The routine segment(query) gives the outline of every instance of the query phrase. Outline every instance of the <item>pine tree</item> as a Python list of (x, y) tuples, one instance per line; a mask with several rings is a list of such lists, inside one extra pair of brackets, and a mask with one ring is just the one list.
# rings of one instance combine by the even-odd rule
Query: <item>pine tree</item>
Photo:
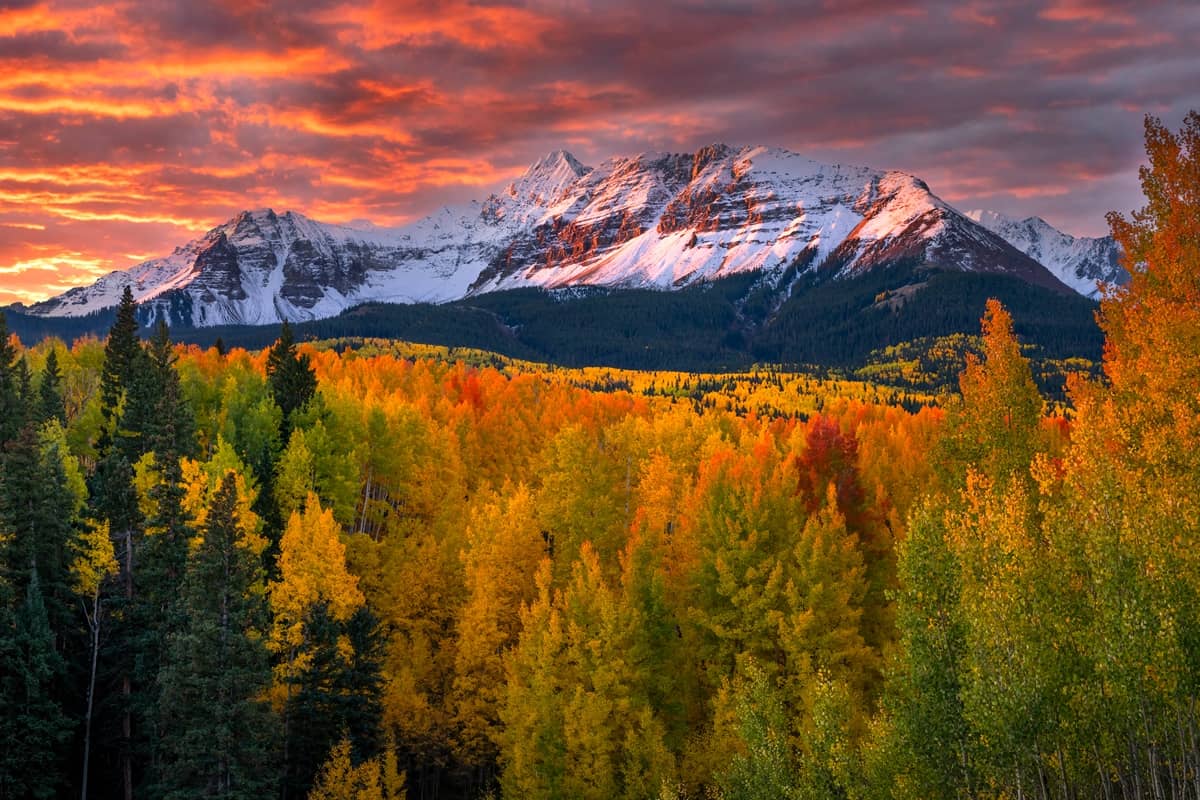
[(137, 656), (136, 642), (138, 631), (135, 625), (135, 557), (140, 548), (143, 522), (135, 488), (133, 468), (119, 448), (111, 447), (98, 463), (89, 485), (93, 522), (109, 529), (119, 564), (118, 584), (113, 587), (109, 607), (114, 624), (110, 625), (110, 635), (103, 640), (100, 658), (102, 675), (101, 685), (114, 696), (100, 697), (99, 712), (103, 718), (97, 722), (109, 733), (102, 744), (115, 750), (114, 757), (120, 764), (120, 779), (131, 794), (136, 778), (135, 772), (134, 739), (140, 732), (135, 727), (133, 716), (135, 697), (134, 675)]
[(162, 692), (160, 707), (163, 742), (162, 788), (165, 798), (215, 797), (230, 798), (258, 798), (271, 794), (274, 783), (271, 754), (275, 721), (263, 697), (270, 681), (270, 666), (265, 641), (266, 617), (260, 556), (246, 542), (238, 520), (238, 500), (235, 477), (227, 472), (211, 503), (200, 543), (190, 558), (180, 598), (187, 617), (180, 629), (169, 637), (166, 658), (160, 677)]
[(165, 659), (169, 638), (180, 631), (186, 618), (186, 608), (177, 599), (186, 571), (189, 545), (194, 533), (183, 506), (184, 490), (179, 459), (168, 454), (164, 458), (156, 482), (148, 489), (149, 505), (153, 510), (146, 519), (138, 560), (138, 591), (133, 603), (130, 622), (130, 645), (135, 654), (133, 661), (133, 682), (136, 690), (132, 699), (132, 712), (136, 722), (134, 748), (141, 763), (147, 766), (147, 785), (158, 783), (162, 756), (159, 714), (160, 694), (159, 673)]
[(57, 348), (51, 348), (47, 356), (38, 390), (39, 395), (37, 416), (38, 422), (46, 422), (50, 420), (58, 420), (63, 426), (67, 423), (65, 406), (61, 386), (62, 378), (58, 362)]
[(15, 366), (18, 356), (8, 329), (6, 317), (0, 311), (0, 446), (16, 437), (21, 426), (20, 421), (23, 413)]
[(0, 484), (0, 519), (9, 533), (4, 539), (3, 563), (17, 591), (22, 591), (32, 575), (37, 574), (41, 588), (39, 592), (58, 645), (76, 618), (71, 590), (70, 564), (75, 533), (72, 522), (76, 515), (75, 500), (67, 485), (67, 477), (56, 446), (44, 453), (32, 424), (27, 424), (0, 458), (3, 469)]
[(133, 373), (134, 363), (141, 351), (138, 335), (138, 323), (136, 315), (136, 307), (130, 287), (126, 286), (116, 312), (116, 318), (109, 332), (105, 347), (105, 356), (101, 376), (100, 392), (103, 423), (97, 450), (103, 456), (114, 443), (115, 429), (119, 422), (120, 408)]
[[(62, 677), (65, 666), (55, 646), (55, 634), (51, 627), (36, 570), (30, 570), (23, 601), (12, 611), (8, 602), (0, 602), (0, 740), (5, 744), (0, 750), (0, 797), (54, 798), (65, 777), (63, 767), (63, 747), (70, 734), (71, 724), (56, 696), (55, 685)], [(10, 592), (0, 579), (0, 601), (7, 601)]]
[(304, 625), (303, 642), (296, 655), (300, 666), (287, 679), (290, 693), (287, 703), (288, 732), (286, 778), (289, 795), (300, 796), (312, 786), (317, 764), (342, 735), (350, 743), (356, 762), (379, 755), (382, 683), (381, 670), (384, 643), (377, 619), (366, 607), (360, 607), (346, 620), (340, 621), (335, 617), (327, 601), (322, 600), (309, 607)]
[(293, 332), (289, 323), (285, 321), (282, 325), (279, 338), (269, 351), (266, 370), (273, 398), (283, 413), (281, 439), (286, 440), (291, 428), (290, 418), (293, 412), (305, 406), (315, 393), (317, 385), (316, 375), (307, 354), (297, 354)]

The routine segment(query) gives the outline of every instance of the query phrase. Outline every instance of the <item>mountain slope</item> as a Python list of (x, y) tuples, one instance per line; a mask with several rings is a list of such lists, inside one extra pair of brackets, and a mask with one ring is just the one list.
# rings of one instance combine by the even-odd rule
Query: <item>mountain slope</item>
[(923, 182), (908, 174), (818, 163), (781, 149), (714, 145), (690, 154), (650, 154), (612, 159), (590, 169), (562, 150), (546, 155), (504, 191), (485, 200), (442, 210), (410, 225), (392, 229), (328, 225), (292, 212), (279, 215), (270, 210), (245, 212), (171, 253), (31, 307), (30, 313), (45, 316), (81, 316), (114, 305), (127, 284), (152, 317), (164, 316), (174, 325), (258, 324), (326, 318), (361, 302), (442, 302), (511, 288), (587, 286), (672, 289), (739, 273), (758, 273), (785, 298), (793, 281), (806, 272), (823, 279), (844, 279), (901, 262), (911, 266), (911, 283), (920, 284), (931, 269), (1008, 275), (1059, 293), (1070, 289), (1032, 257), (935, 197)]
[(1014, 247), (1042, 264), (1064, 283), (1086, 297), (1099, 298), (1099, 282), (1122, 285), (1128, 281), (1128, 275), (1119, 263), (1120, 249), (1111, 237), (1075, 237), (1058, 230), (1039, 217), (1016, 219), (993, 211), (973, 210), (965, 215), (1000, 236)]

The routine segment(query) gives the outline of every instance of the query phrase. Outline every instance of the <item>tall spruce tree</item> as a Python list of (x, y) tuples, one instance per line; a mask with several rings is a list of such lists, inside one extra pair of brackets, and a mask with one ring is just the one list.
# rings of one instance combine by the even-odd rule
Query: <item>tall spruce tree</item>
[(20, 408), (20, 396), (16, 378), (15, 366), (18, 352), (12, 343), (5, 315), (0, 311), (0, 446), (14, 438), (19, 430)]
[(297, 353), (292, 327), (285, 321), (282, 326), (279, 338), (269, 351), (266, 370), (274, 400), (283, 412), (282, 435), (281, 440), (286, 441), (291, 424), (290, 419), (292, 412), (303, 407), (314, 396), (317, 385), (315, 372), (307, 355)]
[(33, 424), (25, 424), (15, 440), (8, 443), (0, 459), (3, 469), (0, 479), (0, 519), (7, 534), (0, 539), (3, 543), (3, 566), (17, 592), (22, 592), (35, 575), (41, 584), (39, 592), (58, 646), (65, 632), (75, 618), (71, 593), (70, 558), (75, 533), (72, 523), (75, 509), (62, 464), (56, 452), (43, 453)]
[(175, 365), (176, 358), (166, 322), (160, 320), (151, 339), (136, 350), (130, 363), (123, 411), (118, 427), (117, 440), (127, 459), (132, 463), (149, 451), (160, 454), (191, 455), (194, 449), (195, 421), (183, 395)]
[(47, 356), (38, 390), (37, 418), (39, 422), (46, 422), (52, 420), (58, 420), (61, 424), (66, 425), (66, 412), (62, 389), (62, 377), (58, 361), (57, 348), (51, 348)]
[(220, 797), (225, 798), (260, 798), (273, 793), (275, 773), (272, 766), (274, 717), (263, 698), (272, 678), (265, 635), (267, 624), (261, 558), (245, 540), (237, 519), (238, 495), (234, 473), (226, 474), (211, 504), (200, 543), (190, 558), (180, 598), (186, 616), (179, 631), (170, 634), (165, 661), (159, 677), (162, 694), (160, 704), (163, 755), (161, 791), (166, 798)]
[(131, 699), (132, 713), (136, 722), (133, 748), (139, 763), (146, 766), (144, 785), (153, 786), (160, 782), (162, 754), (159, 709), (161, 689), (158, 678), (165, 658), (170, 637), (182, 630), (187, 610), (177, 599), (186, 570), (189, 543), (194, 533), (182, 504), (185, 494), (179, 457), (166, 454), (161, 457), (161, 474), (148, 493), (155, 511), (147, 518), (140, 556), (138, 592), (132, 605), (130, 637), (133, 653), (133, 679), (136, 691)]
[(319, 766), (332, 747), (344, 736), (349, 739), (355, 764), (379, 755), (382, 681), (381, 672), (384, 643), (378, 620), (366, 606), (360, 607), (343, 623), (335, 617), (327, 601), (320, 601), (311, 607), (304, 625), (304, 643), (300, 653), (305, 666), (289, 679), (292, 690), (287, 709), (291, 731), (288, 745), (286, 782), (289, 797), (302, 797), (311, 789)]
[(105, 356), (101, 376), (100, 390), (103, 424), (97, 449), (103, 456), (114, 443), (114, 429), (119, 421), (119, 410), (129, 383), (135, 360), (141, 351), (138, 335), (138, 324), (135, 304), (130, 288), (126, 285), (105, 345)]
[(71, 724), (55, 694), (55, 686), (60, 680), (66, 666), (55, 647), (55, 635), (51, 627), (36, 570), (31, 570), (22, 602), (13, 610), (7, 601), (13, 594), (0, 577), (0, 743), (0, 798), (54, 798), (64, 779), (64, 746), (70, 734)]
[(135, 661), (133, 614), (135, 553), (140, 547), (143, 522), (135, 488), (133, 468), (120, 449), (110, 448), (98, 463), (90, 483), (91, 512), (98, 524), (107, 525), (112, 538), (119, 566), (118, 582), (108, 605), (113, 617), (110, 635), (102, 645), (101, 659), (103, 676), (99, 705), (100, 725), (107, 733), (97, 748), (106, 752), (109, 760), (120, 763), (120, 775), (109, 778), (124, 785), (126, 799), (132, 795), (135, 778), (132, 744), (134, 733), (132, 709), (134, 689), (133, 676)]

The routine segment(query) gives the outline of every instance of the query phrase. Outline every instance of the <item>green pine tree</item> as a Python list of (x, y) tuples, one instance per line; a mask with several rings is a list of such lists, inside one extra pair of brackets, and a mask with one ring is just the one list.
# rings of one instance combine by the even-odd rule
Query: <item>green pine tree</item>
[(46, 422), (52, 420), (57, 420), (65, 426), (67, 421), (66, 412), (62, 391), (62, 377), (59, 366), (56, 348), (51, 348), (47, 356), (38, 390), (38, 399), (37, 418), (39, 422)]
[(147, 785), (154, 786), (160, 781), (161, 751), (161, 726), (158, 712), (161, 690), (158, 678), (166, 654), (169, 637), (181, 631), (186, 617), (186, 608), (176, 600), (186, 571), (189, 544), (194, 532), (183, 507), (184, 491), (179, 458), (166, 457), (160, 479), (148, 492), (156, 510), (146, 521), (146, 531), (139, 556), (138, 592), (133, 603), (130, 634), (134, 653), (134, 685), (137, 690), (131, 699), (136, 738), (133, 746), (140, 762), (148, 766)]
[(130, 363), (123, 410), (118, 428), (118, 442), (131, 464), (148, 452), (154, 451), (160, 455), (192, 455), (194, 448), (195, 419), (183, 395), (178, 374), (175, 368), (176, 358), (166, 322), (160, 320), (152, 337), (145, 345), (137, 348)]
[(55, 636), (50, 624), (36, 570), (31, 570), (22, 602), (13, 610), (7, 600), (12, 593), (0, 577), (0, 743), (0, 798), (54, 798), (63, 779), (64, 747), (72, 726), (55, 695), (54, 687), (64, 673), (64, 663), (55, 648)]
[(138, 324), (135, 305), (130, 288), (126, 286), (105, 346), (105, 357), (101, 375), (100, 393), (101, 397), (101, 411), (104, 422), (96, 449), (103, 456), (114, 443), (114, 428), (119, 421), (120, 410), (130, 379), (134, 363), (141, 349), (138, 337)]
[(283, 425), (280, 439), (286, 442), (290, 429), (290, 419), (292, 412), (305, 406), (315, 393), (317, 382), (314, 370), (307, 355), (297, 353), (294, 336), (290, 325), (285, 321), (282, 326), (279, 338), (269, 351), (266, 370), (274, 400), (283, 412)]
[(272, 749), (275, 720), (264, 697), (271, 678), (265, 632), (267, 625), (261, 558), (249, 545), (238, 523), (236, 477), (227, 472), (211, 503), (201, 541), (189, 560), (180, 598), (186, 616), (179, 631), (170, 635), (164, 665), (159, 677), (163, 759), (161, 789), (165, 798), (259, 798), (273, 794), (275, 786)]
[(17, 351), (12, 343), (5, 315), (0, 311), (0, 446), (14, 438), (20, 429), (19, 420), (20, 395), (16, 381), (15, 365), (17, 358)]
[[(327, 601), (314, 604), (304, 625), (304, 644), (300, 656), (307, 665), (293, 678), (288, 705), (288, 727), (287, 779), (289, 795), (302, 796), (311, 789), (320, 765), (332, 747), (344, 736), (349, 739), (355, 764), (379, 755), (382, 681), (381, 672), (384, 643), (378, 620), (368, 608), (362, 606), (343, 624), (331, 614)], [(343, 636), (350, 647), (347, 653), (338, 645)]]
[(48, 617), (58, 647), (76, 618), (71, 591), (70, 561), (75, 531), (72, 524), (75, 513), (73, 496), (67, 486), (66, 474), (56, 449), (44, 453), (33, 425), (28, 423), (0, 457), (0, 516), (7, 534), (0, 539), (3, 543), (3, 566), (16, 591), (21, 593), (32, 575), (37, 575)]

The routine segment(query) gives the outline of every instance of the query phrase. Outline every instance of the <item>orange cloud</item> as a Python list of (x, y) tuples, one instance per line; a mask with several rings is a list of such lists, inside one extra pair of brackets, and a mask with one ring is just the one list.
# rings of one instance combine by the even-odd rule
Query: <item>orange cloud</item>
[(647, 150), (687, 150), (716, 141), (787, 146), (821, 159), (902, 168), (929, 179), (935, 190), (956, 198), (1014, 197), (1074, 204), (1080, 219), (1100, 219), (1102, 209), (1132, 207), (1137, 199), (1098, 197), (1092, 186), (1121, 169), (1136, 173), (1140, 113), (1153, 108), (1168, 116), (1195, 93), (1194, 57), (1187, 45), (1200, 34), (1198, 17), (1157, 3), (1134, 15), (1114, 0), (1054, 0), (1038, 10), (997, 2), (821, 3), (806, 15), (779, 14), (776, 0), (731, 3), (688, 0), (582, 0), (572, 3), (456, 0), (315, 0), (146, 4), (84, 0), (47, 0), (0, 11), (0, 301), (37, 299), (149, 254), (160, 254), (248, 207), (292, 209), (334, 222), (366, 217), (387, 225), (411, 220), (442, 204), (487, 196), (546, 151), (567, 146), (587, 162)]

